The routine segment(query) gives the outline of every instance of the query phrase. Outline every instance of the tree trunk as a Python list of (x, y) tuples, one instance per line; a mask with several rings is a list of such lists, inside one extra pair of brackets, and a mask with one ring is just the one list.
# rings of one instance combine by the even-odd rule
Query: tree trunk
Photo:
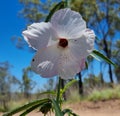
[[(103, 39), (104, 45), (104, 50), (106, 54), (109, 59), (111, 58), (111, 52), (112, 51), (108, 50), (108, 47), (106, 39), (105, 38)], [(113, 83), (114, 83), (113, 79), (112, 72), (111, 64), (108, 64), (109, 68), (108, 66), (109, 74), (110, 82)]]
[[(105, 50), (103, 51), (105, 51), (108, 58), (110, 59), (111, 57), (111, 49), (108, 48), (108, 45), (106, 40), (107, 34), (105, 38), (104, 37)], [(105, 1), (107, 2), (107, 17), (108, 29), (109, 29), (111, 25), (110, 26), (110, 21), (109, 17), (110, 9), (109, 10), (110, 1), (109, 0)], [(112, 72), (111, 64), (108, 64), (109, 68), (108, 66), (109, 74), (110, 82), (113, 83), (114, 83), (113, 79)], [(108, 32), (109, 32), (109, 31), (108, 30)]]
[(112, 73), (112, 68), (110, 63), (109, 65), (109, 70), (110, 82), (113, 83), (114, 83)]
[(104, 85), (104, 83), (103, 74), (99, 75), (101, 76), (101, 84)]
[(102, 66), (103, 64), (101, 62), (100, 67), (101, 72), (100, 75), (101, 84), (103, 87), (104, 83), (104, 80), (102, 70)]
[(82, 95), (83, 95), (83, 88), (82, 77), (81, 72), (78, 73), (79, 81), (79, 94)]

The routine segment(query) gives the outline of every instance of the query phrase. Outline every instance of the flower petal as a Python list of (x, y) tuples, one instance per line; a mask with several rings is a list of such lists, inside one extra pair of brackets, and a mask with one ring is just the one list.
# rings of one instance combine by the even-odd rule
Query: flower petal
[(43, 22), (39, 23), (33, 23), (32, 25), (28, 26), (27, 30), (23, 31), (23, 33), (22, 33), (24, 37), (24, 39), (28, 42), (30, 46), (37, 50), (38, 50), (47, 46), (49, 42), (50, 39), (52, 39), (56, 38), (56, 34), (54, 30), (52, 28), (50, 23), (46, 23)]
[(39, 50), (33, 59), (31, 64), (32, 70), (39, 74), (43, 77), (52, 77), (57, 75), (58, 73), (58, 60), (60, 56), (60, 50), (58, 49), (56, 45), (52, 45), (54, 46), (50, 46), (42, 50)]
[(81, 34), (81, 30), (82, 32), (85, 28), (86, 30), (86, 24), (84, 20), (83, 20), (81, 15), (77, 12), (70, 10), (72, 9), (66, 8), (64, 9), (59, 10), (52, 16), (51, 21), (52, 25), (58, 33), (59, 38), (60, 37), (64, 37), (68, 39), (75, 38), (81, 37), (80, 36)]
[(74, 76), (84, 68), (84, 65), (83, 65), (85, 61), (83, 60), (79, 60), (75, 58), (77, 57), (74, 57), (74, 56), (68, 48), (67, 50), (66, 50), (63, 52), (59, 61), (59, 65), (58, 69), (59, 67), (58, 74), (59, 74), (61, 78), (66, 79), (70, 79), (74, 78)]
[(89, 29), (86, 29), (83, 33), (83, 34), (80, 38), (76, 39), (73, 39), (69, 40), (69, 47), (71, 51), (77, 59), (81, 60), (81, 59), (85, 58), (91, 53), (94, 48), (94, 45), (95, 35), (93, 31)]

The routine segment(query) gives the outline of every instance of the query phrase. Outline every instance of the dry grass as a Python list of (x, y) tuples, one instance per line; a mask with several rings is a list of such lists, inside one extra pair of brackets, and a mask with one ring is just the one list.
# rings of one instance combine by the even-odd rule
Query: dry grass
[(95, 90), (89, 95), (87, 99), (91, 101), (95, 101), (104, 100), (116, 99), (120, 99), (120, 86), (115, 86), (114, 88), (110, 88), (99, 90)]

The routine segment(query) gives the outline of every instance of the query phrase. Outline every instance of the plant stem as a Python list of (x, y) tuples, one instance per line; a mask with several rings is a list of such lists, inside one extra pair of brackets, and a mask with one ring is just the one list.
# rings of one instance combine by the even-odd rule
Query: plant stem
[(57, 94), (56, 101), (59, 105), (60, 97), (60, 88), (61, 82), (61, 78), (59, 76), (58, 88), (57, 89)]

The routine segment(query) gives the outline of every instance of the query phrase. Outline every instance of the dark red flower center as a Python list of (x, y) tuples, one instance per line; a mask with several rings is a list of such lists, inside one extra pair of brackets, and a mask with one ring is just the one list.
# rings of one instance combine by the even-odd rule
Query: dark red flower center
[(64, 48), (68, 46), (68, 40), (64, 38), (60, 38), (59, 40), (59, 44), (58, 42), (59, 46), (60, 46)]

